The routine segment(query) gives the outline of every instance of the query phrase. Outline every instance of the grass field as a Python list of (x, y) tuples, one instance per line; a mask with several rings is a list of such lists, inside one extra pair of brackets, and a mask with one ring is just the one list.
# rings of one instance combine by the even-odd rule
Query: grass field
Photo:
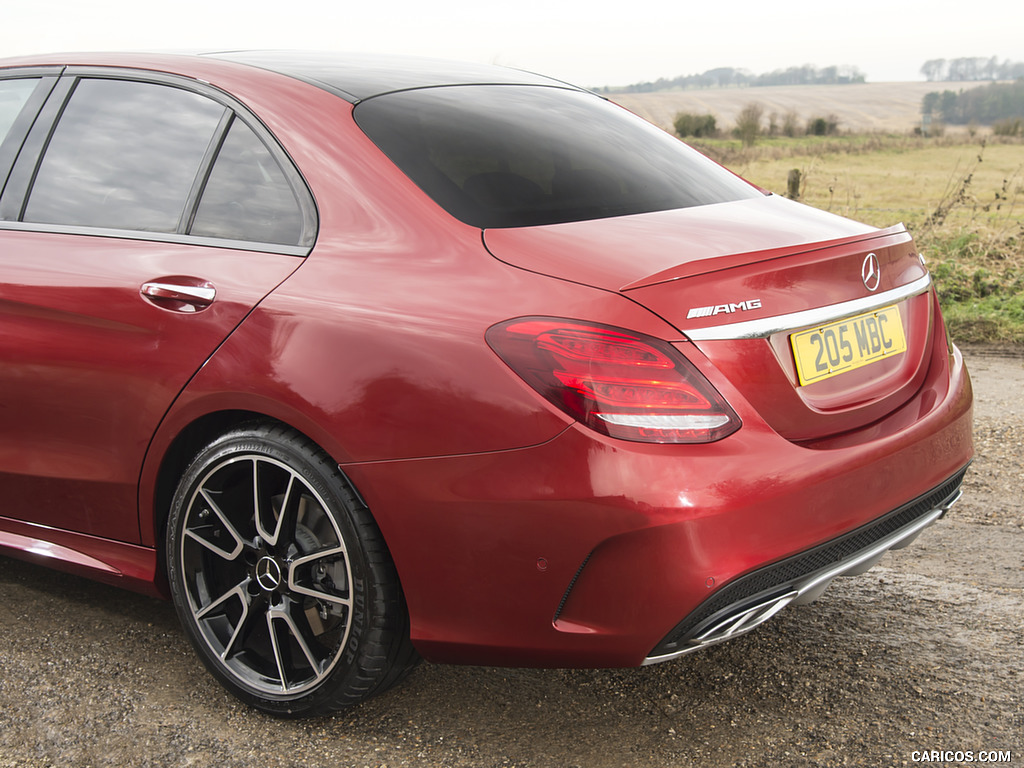
[(876, 135), (763, 140), (753, 147), (743, 149), (737, 141), (707, 141), (697, 147), (754, 183), (779, 194), (786, 194), (788, 173), (793, 169), (801, 171), (801, 202), (880, 227), (904, 222), (928, 261), (940, 293), (950, 331), (958, 342), (1024, 344), (1024, 142), (1005, 140), (968, 143), (966, 137), (928, 140), (917, 137)]

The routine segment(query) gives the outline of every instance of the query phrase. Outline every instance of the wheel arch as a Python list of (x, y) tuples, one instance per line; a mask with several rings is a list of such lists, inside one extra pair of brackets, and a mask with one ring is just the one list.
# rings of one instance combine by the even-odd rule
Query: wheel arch
[(144, 512), (140, 522), (143, 541), (155, 546), (157, 557), (156, 577), (161, 591), (168, 595), (165, 541), (166, 526), (173, 497), (180, 479), (199, 451), (219, 436), (248, 423), (278, 421), (259, 413), (241, 410), (225, 410), (206, 414), (192, 421), (179, 431), (159, 458), (152, 490), (152, 503), (141, 505)]
[[(166, 526), (175, 492), (182, 476), (200, 451), (219, 437), (233, 430), (249, 425), (277, 425), (294, 431), (331, 457), (338, 464), (337, 456), (320, 440), (291, 423), (259, 411), (240, 409), (225, 409), (206, 413), (194, 418), (178, 430), (158, 456), (152, 456), (147, 465), (153, 474), (150, 483), (146, 483), (146, 468), (143, 473), (142, 494), (146, 494), (149, 487), (148, 501), (144, 495), (139, 506), (142, 511), (140, 522), (143, 543), (155, 547), (158, 559), (157, 577), (161, 591), (166, 593), (166, 567), (165, 552)], [(365, 502), (358, 490), (344, 472), (340, 472), (342, 479), (354, 495), (366, 506)]]

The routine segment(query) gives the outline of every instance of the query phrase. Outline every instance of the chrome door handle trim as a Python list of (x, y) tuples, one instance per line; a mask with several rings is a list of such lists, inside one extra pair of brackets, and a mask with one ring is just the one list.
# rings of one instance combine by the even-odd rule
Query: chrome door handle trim
[(180, 301), (185, 303), (201, 305), (205, 306), (213, 302), (216, 296), (216, 288), (210, 287), (194, 286), (155, 282), (146, 282), (141, 289), (141, 293), (148, 298)]

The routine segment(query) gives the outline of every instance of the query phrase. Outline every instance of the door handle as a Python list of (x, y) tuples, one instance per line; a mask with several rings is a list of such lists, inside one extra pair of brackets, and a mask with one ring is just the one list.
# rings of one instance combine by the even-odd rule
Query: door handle
[(193, 312), (206, 308), (213, 302), (216, 296), (216, 290), (209, 282), (198, 285), (193, 285), (156, 281), (143, 283), (140, 292), (146, 298), (152, 300), (159, 306), (169, 309), (174, 309), (178, 311)]

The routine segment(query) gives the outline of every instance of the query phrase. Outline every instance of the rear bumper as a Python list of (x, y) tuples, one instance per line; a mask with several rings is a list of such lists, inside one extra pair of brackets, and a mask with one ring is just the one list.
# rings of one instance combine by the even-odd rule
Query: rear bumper
[[(785, 605), (808, 597), (837, 574), (853, 572), (886, 550), (903, 544), (948, 507), (972, 453), (970, 384), (959, 353), (943, 351), (926, 387), (895, 413), (857, 435), (810, 447), (784, 440), (746, 407), (740, 414), (745, 427), (717, 443), (697, 446), (644, 445), (605, 438), (573, 425), (552, 441), (533, 448), (446, 458), (344, 465), (344, 469), (373, 510), (397, 565), (409, 608), (413, 643), (426, 659), (454, 663), (548, 667), (633, 667), (672, 657), (751, 628)], [(773, 577), (762, 585), (748, 586), (766, 572)]]
[(800, 554), (757, 570), (735, 580), (696, 608), (657, 645), (644, 661), (644, 665), (662, 662), (735, 638), (752, 630), (772, 617), (788, 605), (809, 603), (818, 598), (837, 576), (862, 574), (879, 561), (887, 551), (906, 547), (926, 528), (942, 517), (960, 498), (965, 468), (931, 492), (879, 519), (845, 535)]

